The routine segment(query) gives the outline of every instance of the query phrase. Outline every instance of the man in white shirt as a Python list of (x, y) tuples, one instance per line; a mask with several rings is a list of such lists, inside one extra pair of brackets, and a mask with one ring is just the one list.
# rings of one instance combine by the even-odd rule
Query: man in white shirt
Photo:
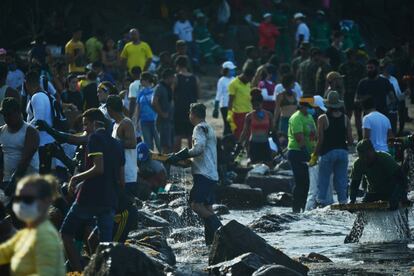
[(365, 115), (362, 122), (363, 132), (363, 139), (369, 139), (373, 145), (376, 151), (381, 151), (388, 152), (388, 145), (387, 140), (393, 136), (391, 126), (391, 122), (386, 116), (379, 112), (375, 110), (375, 103), (373, 97), (369, 97), (363, 100), (362, 105)]
[(304, 21), (305, 15), (299, 12), (294, 15), (294, 19), (297, 26), (296, 34), (295, 35), (296, 47), (299, 48), (302, 42), (307, 43), (309, 43), (310, 37), (310, 31), (308, 27)]
[(186, 18), (184, 10), (180, 10), (179, 15), (179, 19), (175, 22), (174, 27), (174, 34), (177, 35), (179, 40), (182, 40), (188, 42), (192, 42), (193, 40), (193, 28), (189, 20), (187, 19)]
[(129, 107), (128, 108), (129, 116), (132, 120), (136, 107), (136, 100), (140, 90), (141, 90), (140, 75), (141, 77), (141, 68), (138, 66), (131, 68), (131, 75), (134, 81), (130, 84), (128, 92)]
[(190, 107), (190, 111), (189, 118), (194, 127), (192, 139), (194, 144), (191, 149), (186, 148), (177, 153), (171, 154), (167, 161), (168, 163), (175, 164), (181, 160), (192, 158), (192, 163), (191, 168), (194, 184), (190, 192), (190, 196), (191, 208), (204, 220), (205, 230), (205, 237), (206, 245), (210, 245), (213, 240), (215, 232), (222, 224), (212, 209), (212, 205), (214, 202), (214, 190), (219, 178), (217, 168), (217, 147), (215, 131), (205, 120), (206, 114), (206, 107), (200, 103), (193, 103)]
[[(30, 98), (27, 105), (27, 121), (30, 125), (35, 126), (36, 121), (41, 120), (46, 122), (49, 126), (53, 127), (52, 107), (48, 95), (41, 88), (39, 84), (39, 75), (36, 71), (32, 71), (27, 73), (26, 78), (26, 90)], [(41, 174), (45, 174), (50, 173), (51, 169), (52, 155), (52, 147), (55, 140), (51, 135), (44, 131), (40, 131), (39, 134), (40, 141), (39, 142), (39, 158), (40, 164), (39, 171)]]
[(218, 113), (219, 107), (222, 117), (224, 126), (223, 135), (230, 134), (231, 130), (230, 126), (227, 120), (228, 104), (229, 100), (228, 87), (230, 83), (234, 78), (231, 71), (237, 68), (231, 61), (227, 61), (222, 64), (222, 77), (218, 80), (217, 84), (217, 88), (215, 100), (215, 105), (213, 113), (213, 118), (218, 118)]

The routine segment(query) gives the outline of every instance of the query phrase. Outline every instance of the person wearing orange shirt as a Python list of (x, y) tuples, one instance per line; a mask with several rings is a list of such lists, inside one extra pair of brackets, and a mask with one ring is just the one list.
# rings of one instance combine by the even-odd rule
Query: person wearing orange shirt
[(275, 25), (271, 23), (272, 17), (271, 13), (267, 13), (263, 15), (264, 20), (263, 20), (259, 26), (258, 30), (259, 34), (259, 47), (263, 49), (266, 49), (273, 52), (275, 48), (276, 43), (276, 39), (280, 34), (279, 30), (278, 29)]

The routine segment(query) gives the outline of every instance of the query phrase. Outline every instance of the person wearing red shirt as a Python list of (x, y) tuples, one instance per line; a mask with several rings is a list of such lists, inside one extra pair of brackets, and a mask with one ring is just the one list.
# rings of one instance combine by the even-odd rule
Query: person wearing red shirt
[(271, 23), (272, 17), (271, 13), (267, 13), (263, 16), (264, 20), (259, 26), (259, 47), (263, 49), (265, 48), (271, 51), (274, 51), (276, 42), (276, 38), (280, 35), (280, 33), (278, 29), (275, 25)]

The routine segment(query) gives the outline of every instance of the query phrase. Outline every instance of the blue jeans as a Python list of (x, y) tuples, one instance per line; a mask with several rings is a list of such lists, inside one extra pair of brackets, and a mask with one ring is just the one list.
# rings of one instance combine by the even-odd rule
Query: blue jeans
[(320, 157), (319, 164), (318, 196), (317, 200), (319, 204), (326, 205), (330, 203), (326, 202), (328, 188), (330, 184), (330, 177), (333, 172), (333, 185), (337, 193), (339, 203), (346, 203), (348, 198), (348, 152), (343, 149), (335, 149), (328, 152), (324, 155)]
[(155, 141), (155, 145), (160, 152), (160, 145), (159, 136), (156, 128), (155, 121), (142, 121), (140, 122), (143, 139), (145, 143), (150, 148), (148, 149), (154, 150), (154, 143)]
[(85, 207), (81, 206), (75, 202), (71, 207), (66, 216), (62, 224), (60, 231), (62, 233), (74, 237), (80, 231), (82, 227), (89, 226), (93, 226), (93, 220), (96, 219), (96, 224), (99, 230), (99, 237), (100, 242), (111, 242), (113, 237), (112, 236), (114, 221), (114, 210), (110, 208), (95, 208)]

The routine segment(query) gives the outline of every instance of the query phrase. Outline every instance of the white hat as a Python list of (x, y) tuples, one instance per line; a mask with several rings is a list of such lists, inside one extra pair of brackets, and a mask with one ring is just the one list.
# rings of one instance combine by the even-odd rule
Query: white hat
[(263, 18), (271, 17), (272, 16), (271, 13), (265, 13), (263, 16)]
[(234, 65), (233, 62), (229, 61), (227, 61), (223, 63), (222, 66), (223, 69), (228, 69), (232, 70), (238, 67)]
[(314, 98), (314, 102), (315, 106), (319, 107), (322, 111), (326, 112), (327, 110), (326, 106), (325, 108), (324, 100), (321, 96), (317, 95), (312, 97)]
[(316, 13), (323, 16), (325, 15), (325, 12), (322, 10), (317, 10), (317, 12)]
[(294, 14), (294, 19), (304, 18), (305, 16), (303, 13), (299, 12)]

